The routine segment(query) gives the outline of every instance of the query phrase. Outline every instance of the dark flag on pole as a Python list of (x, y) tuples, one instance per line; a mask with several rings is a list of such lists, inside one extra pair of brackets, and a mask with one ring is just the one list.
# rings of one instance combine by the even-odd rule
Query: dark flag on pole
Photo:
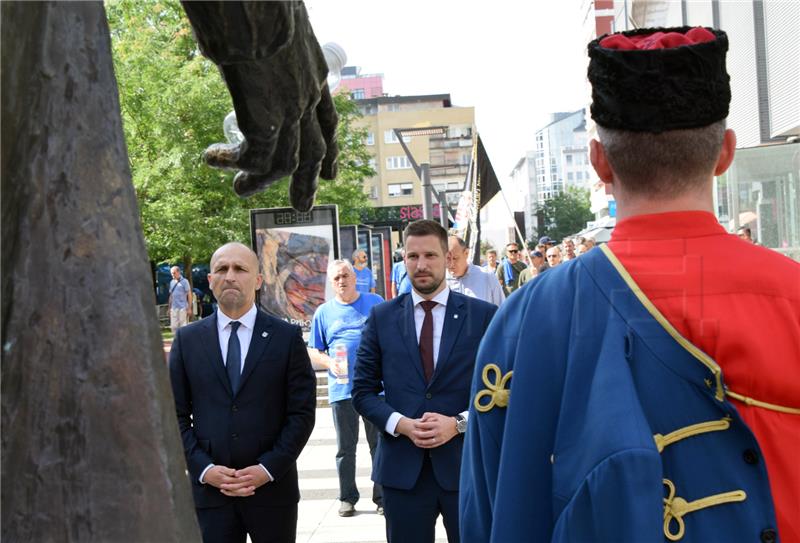
[(475, 208), (474, 213), (474, 222), (468, 236), (471, 239), (466, 239), (471, 250), (473, 264), (479, 265), (481, 256), (480, 243), (480, 232), (481, 228), (480, 217), (480, 211), (495, 195), (501, 191), (501, 187), (485, 148), (479, 135), (477, 135), (475, 152), (473, 154), (473, 163), (470, 171), (474, 173), (475, 196), (473, 200)]
[(479, 135), (477, 137), (477, 162), (479, 201), (478, 206), (478, 211), (502, 189), (489, 159), (482, 141)]

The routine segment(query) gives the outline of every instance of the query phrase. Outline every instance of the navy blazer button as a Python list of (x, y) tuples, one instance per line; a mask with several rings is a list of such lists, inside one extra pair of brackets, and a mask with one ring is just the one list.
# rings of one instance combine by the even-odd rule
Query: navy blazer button
[(238, 406), (234, 404), (232, 407), (233, 412), (234, 411), (238, 411)]
[(762, 531), (760, 538), (763, 543), (775, 543), (777, 540), (777, 534), (776, 530), (772, 528), (769, 528)]
[(426, 394), (425, 398), (430, 400), (432, 398), (432, 394), (430, 393), (426, 393)]
[(238, 438), (238, 434), (234, 433), (233, 433), (231, 437), (234, 439), (237, 439)]
[(747, 464), (754, 465), (758, 463), (759, 459), (758, 455), (756, 451), (752, 449), (748, 449), (744, 451), (743, 456), (744, 460)]

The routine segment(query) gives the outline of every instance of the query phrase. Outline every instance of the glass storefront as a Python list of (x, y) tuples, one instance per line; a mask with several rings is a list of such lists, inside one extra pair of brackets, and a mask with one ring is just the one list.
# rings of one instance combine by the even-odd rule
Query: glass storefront
[(749, 227), (756, 242), (800, 261), (800, 143), (794, 143), (737, 150), (733, 163), (727, 172), (716, 179), (716, 193), (719, 221), (733, 233), (741, 226)]

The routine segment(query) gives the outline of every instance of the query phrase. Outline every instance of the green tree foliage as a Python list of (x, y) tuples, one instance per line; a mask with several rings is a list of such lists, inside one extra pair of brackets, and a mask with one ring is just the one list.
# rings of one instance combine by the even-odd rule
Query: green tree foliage
[[(216, 66), (201, 55), (178, 1), (114, 0), (106, 4), (112, 38), (112, 49), (119, 88), (124, 129), (132, 174), (150, 259), (158, 262), (181, 261), (188, 268), (193, 260), (206, 262), (215, 248), (228, 241), (249, 242), (249, 208), (288, 206), (288, 180), (280, 181), (261, 194), (245, 199), (237, 197), (232, 189), (232, 173), (209, 168), (201, 160), (202, 151), (210, 144), (223, 141), (222, 120), (233, 109), (230, 97)], [(321, 181), (317, 203), (338, 203), (342, 224), (357, 221), (358, 210), (368, 204), (362, 186), (362, 179), (374, 174), (368, 163), (370, 156), (363, 142), (365, 134), (351, 126), (359, 111), (345, 95), (334, 100), (341, 119), (338, 139), (341, 151), (339, 177), (333, 182)]]
[(590, 210), (590, 199), (588, 190), (575, 187), (571, 187), (557, 196), (545, 202), (542, 207), (545, 229), (539, 236), (548, 236), (559, 242), (563, 239), (584, 229), (587, 222), (594, 219), (594, 215)]

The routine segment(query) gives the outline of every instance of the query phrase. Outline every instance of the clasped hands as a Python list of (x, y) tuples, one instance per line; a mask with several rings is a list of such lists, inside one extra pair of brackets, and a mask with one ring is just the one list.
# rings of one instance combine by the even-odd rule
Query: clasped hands
[(398, 433), (404, 435), (410, 439), (417, 447), (429, 449), (438, 447), (446, 443), (458, 434), (455, 418), (435, 413), (425, 412), (420, 419), (413, 419), (406, 417), (402, 417), (398, 423), (396, 429)]
[(257, 488), (269, 482), (269, 479), (266, 472), (261, 466), (257, 465), (251, 466), (238, 470), (224, 466), (216, 465), (208, 470), (204, 477), (204, 482), (220, 489), (221, 493), (228, 496), (235, 497), (243, 497), (252, 496)]

